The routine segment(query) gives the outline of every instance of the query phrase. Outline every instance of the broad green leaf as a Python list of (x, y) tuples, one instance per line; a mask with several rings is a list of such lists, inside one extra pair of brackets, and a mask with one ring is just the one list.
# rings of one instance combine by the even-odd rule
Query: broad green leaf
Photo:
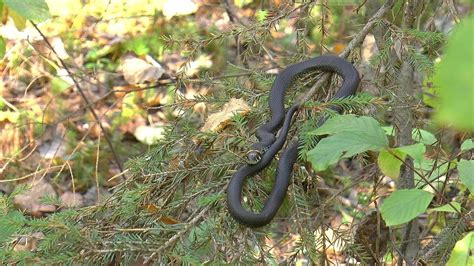
[[(446, 204), (442, 206), (435, 208), (429, 210), (435, 211), (444, 212), (451, 212), (455, 213), (459, 211), (461, 211), (461, 207), (460, 203), (456, 202), (451, 202), (451, 206), (450, 204)], [(454, 207), (454, 208), (452, 207), (453, 205)]]
[(378, 158), (378, 165), (382, 172), (386, 175), (394, 179), (398, 178), (400, 171), (400, 166), (404, 163), (400, 160), (405, 160), (406, 155), (410, 155), (415, 161), (415, 163), (420, 164), (423, 160), (426, 149), (424, 145), (420, 143), (411, 145), (400, 147), (393, 149), (384, 149), (380, 151)]
[(388, 146), (388, 141), (383, 130), (375, 119), (371, 117), (365, 116), (358, 117), (354, 115), (339, 115), (329, 119), (320, 127), (316, 129), (309, 134), (320, 135), (331, 134), (335, 134), (343, 132), (365, 132), (368, 136), (372, 136), (376, 138), (374, 141), (379, 142), (381, 146)]
[(433, 194), (419, 189), (404, 189), (393, 192), (388, 198), (387, 197), (381, 207), (381, 213), (383, 218), (388, 226), (399, 225), (408, 222), (416, 217), (420, 214), (426, 211), (429, 204), (433, 197)]
[(474, 265), (474, 257), (471, 253), (474, 248), (474, 232), (469, 232), (465, 237), (457, 242), (452, 250), (451, 255), (446, 265), (449, 266), (465, 266)]
[(464, 141), (461, 145), (461, 151), (466, 151), (472, 149), (474, 149), (474, 143), (473, 139), (468, 139)]
[[(378, 165), (384, 175), (391, 177), (393, 179), (397, 179), (400, 173), (400, 166), (404, 163), (400, 160), (404, 160), (406, 156), (406, 154), (402, 152), (395, 149), (382, 149), (379, 154), (378, 159)], [(397, 155), (400, 159), (399, 159), (393, 155), (393, 154)]]
[(307, 158), (312, 164), (313, 168), (317, 171), (322, 171), (342, 158), (347, 158), (366, 151), (371, 150), (377, 151), (388, 146), (388, 141), (383, 130), (375, 119), (368, 117), (357, 117), (353, 115), (342, 115), (331, 118), (322, 126), (311, 133), (316, 135), (331, 134), (335, 135), (323, 139), (318, 143), (314, 149), (310, 150), (307, 154)]
[(459, 173), (459, 177), (461, 180), (467, 187), (471, 193), (474, 193), (474, 160), (461, 160), (457, 165), (457, 166)]
[(0, 37), (0, 60), (3, 59), (4, 55), (5, 57), (6, 47), (6, 43), (3, 37)]
[(317, 171), (322, 171), (331, 165), (343, 158), (348, 158), (360, 153), (370, 150), (379, 150), (385, 147), (380, 145), (379, 143), (370, 142), (375, 139), (370, 139), (367, 135), (361, 132), (344, 132), (322, 139), (316, 146), (316, 147), (308, 152), (307, 158), (312, 164), (313, 168)]
[[(420, 129), (416, 128), (412, 130), (412, 138), (417, 142), (419, 142), (428, 145), (433, 145), (437, 140), (435, 136), (430, 132), (423, 129)], [(394, 136), (395, 135), (395, 131), (393, 127), (394, 126), (384, 126), (382, 128), (386, 134), (390, 136)]]
[(398, 147), (396, 149), (412, 157), (416, 163), (421, 163), (424, 157), (424, 153), (426, 152), (426, 148), (424, 144), (419, 143), (415, 144), (406, 146)]
[(27, 20), (30, 20), (37, 23), (45, 20), (51, 18), (48, 6), (44, 0), (4, 0), (5, 5), (22, 17)]
[(323, 139), (318, 143), (316, 147), (308, 152), (306, 157), (309, 162), (311, 162), (312, 166), (315, 171), (322, 171), (326, 169), (331, 165), (337, 163), (341, 158), (343, 150), (345, 147), (338, 142), (340, 138), (334, 137), (330, 137)]
[(433, 81), (439, 94), (439, 107), (437, 111), (436, 117), (439, 122), (452, 126), (459, 130), (474, 131), (474, 84), (473, 80), (474, 66), (474, 50), (472, 46), (474, 42), (474, 15), (471, 15), (459, 24), (455, 28), (448, 40), (446, 48)]

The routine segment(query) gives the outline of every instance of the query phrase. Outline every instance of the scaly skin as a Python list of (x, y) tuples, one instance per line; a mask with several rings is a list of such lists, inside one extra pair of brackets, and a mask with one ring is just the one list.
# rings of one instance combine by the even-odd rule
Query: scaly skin
[[(268, 165), (285, 143), (293, 115), (298, 111), (299, 105), (293, 105), (285, 114), (284, 103), (284, 94), (296, 77), (305, 72), (316, 70), (335, 72), (343, 78), (343, 84), (333, 98), (343, 98), (355, 94), (360, 80), (359, 75), (354, 66), (342, 58), (331, 55), (324, 55), (292, 65), (284, 69), (276, 78), (271, 89), (269, 101), (272, 116), (270, 121), (261, 126), (256, 133), (259, 142), (253, 145), (253, 149), (246, 155), (255, 162), (242, 166), (232, 177), (227, 190), (227, 203), (229, 211), (235, 220), (244, 225), (251, 227), (259, 227), (268, 224), (276, 214), (286, 194), (290, 181), (292, 169), (298, 155), (298, 142), (291, 143), (281, 156), (278, 166), (274, 186), (260, 213), (250, 212), (243, 208), (241, 202), (241, 194), (244, 181), (248, 177), (254, 175), (262, 170)], [(318, 122), (319, 127), (325, 119)], [(279, 134), (275, 136), (278, 130)]]

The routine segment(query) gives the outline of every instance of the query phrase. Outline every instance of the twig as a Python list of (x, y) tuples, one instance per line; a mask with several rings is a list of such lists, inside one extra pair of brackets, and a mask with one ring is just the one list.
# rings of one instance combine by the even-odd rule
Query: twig
[(103, 133), (107, 143), (110, 149), (118, 168), (119, 168), (120, 172), (124, 172), (121, 162), (117, 153), (116, 152), (111, 140), (108, 135), (106, 131), (97, 114), (91, 105), (89, 100), (85, 94), (83, 89), (75, 78), (71, 71), (67, 66), (63, 59), (59, 56), (52, 45), (43, 33), (33, 21), (30, 21), (34, 27), (42, 37), (46, 44), (51, 50), (55, 55), (60, 62), (62, 66), (66, 71), (73, 81), (81, 96), (86, 104), (87, 107), (91, 113), (101, 129)]
[[(366, 36), (375, 25), (377, 21), (381, 19), (387, 12), (391, 10), (396, 1), (397, 0), (388, 0), (368, 21), (357, 35), (355, 35), (343, 51), (339, 56), (345, 58), (347, 58), (351, 51), (362, 43)], [(319, 80), (311, 87), (309, 91), (300, 98), (297, 102), (301, 104), (307, 101), (312, 97), (313, 97), (316, 92), (320, 88), (329, 80), (330, 74), (323, 74)]]
[(233, 23), (237, 22), (236, 21), (245, 26), (247, 26), (249, 25), (249, 21), (247, 19), (243, 18), (240, 17), (237, 13), (236, 7), (235, 6), (234, 1), (228, 0), (224, 0), (223, 3), (224, 1), (225, 8), (231, 22)]
[(169, 239), (159, 248), (154, 252), (147, 258), (145, 260), (142, 264), (146, 264), (148, 263), (159, 253), (172, 245), (181, 237), (187, 232), (196, 224), (201, 220), (201, 219), (207, 212), (210, 209), (211, 205), (208, 205), (196, 216), (186, 225), (184, 229), (175, 234), (174, 236)]
[(446, 3), (451, 14), (452, 15), (455, 22), (455, 23), (459, 23), (460, 20), (454, 2), (454, 0), (447, 0)]

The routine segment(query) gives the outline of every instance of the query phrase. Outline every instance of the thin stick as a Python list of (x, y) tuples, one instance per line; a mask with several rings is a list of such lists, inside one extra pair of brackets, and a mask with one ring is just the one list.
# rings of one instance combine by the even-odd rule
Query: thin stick
[(66, 71), (73, 81), (87, 107), (93, 116), (95, 120), (98, 124), (102, 131), (116, 163), (118, 168), (119, 168), (120, 172), (124, 172), (121, 162), (117, 153), (116, 152), (111, 140), (108, 135), (106, 131), (97, 114), (93, 108), (89, 100), (85, 94), (83, 89), (75, 78), (71, 71), (67, 66), (63, 59), (58, 55), (54, 48), (43, 33), (33, 21), (30, 21), (34, 27), (42, 37), (45, 42), (49, 48), (55, 55), (60, 62), (62, 66)]

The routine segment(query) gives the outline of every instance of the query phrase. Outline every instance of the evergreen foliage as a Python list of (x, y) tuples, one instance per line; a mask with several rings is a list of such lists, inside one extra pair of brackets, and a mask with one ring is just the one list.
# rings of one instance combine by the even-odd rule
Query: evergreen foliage
[[(318, 117), (336, 115), (328, 107), (337, 106), (346, 113), (364, 114), (380, 118), (379, 112), (384, 112), (385, 96), (377, 97), (364, 93), (343, 99), (326, 100), (327, 91), (334, 91), (339, 80), (333, 78), (323, 90), (305, 104), (292, 125), (291, 138), (299, 139), (300, 155), (293, 172), (291, 184), (285, 202), (273, 222), (268, 226), (253, 230), (241, 227), (232, 219), (226, 209), (225, 190), (232, 173), (245, 163), (245, 154), (256, 140), (252, 132), (269, 119), (268, 94), (275, 76), (256, 66), (248, 66), (244, 70), (230, 66), (223, 77), (216, 78), (205, 73), (197, 79), (191, 79), (180, 73), (177, 83), (208, 84), (213, 90), (213, 95), (199, 95), (191, 100), (176, 92), (175, 101), (162, 107), (180, 111), (180, 118), (166, 128), (164, 137), (146, 153), (127, 161), (128, 178), (111, 189), (112, 194), (99, 205), (76, 210), (61, 211), (44, 218), (30, 218), (14, 208), (13, 197), (26, 188), (20, 186), (10, 195), (0, 195), (0, 264), (32, 263), (51, 264), (130, 264), (151, 262), (157, 264), (198, 264), (208, 262), (214, 264), (276, 264), (281, 261), (271, 251), (278, 244), (292, 241), (292, 249), (286, 261), (292, 263), (301, 258), (308, 258), (316, 263), (324, 261), (328, 243), (344, 243), (346, 253), (365, 262), (371, 261), (371, 253), (365, 246), (355, 242), (349, 229), (332, 228), (333, 236), (329, 238), (327, 217), (335, 210), (345, 213), (353, 209), (345, 208), (339, 201), (348, 190), (356, 186), (367, 187), (367, 204), (359, 209), (378, 210), (377, 201), (380, 184), (378, 169), (373, 159), (359, 163), (358, 176), (347, 178), (340, 169), (332, 168), (321, 173), (314, 172), (306, 161), (306, 154), (317, 146), (323, 136), (311, 134), (317, 127)], [(267, 53), (265, 47), (266, 41), (272, 38), (269, 29), (284, 23), (298, 10), (310, 10), (318, 8), (323, 14), (337, 8), (328, 5), (327, 1), (303, 1), (303, 3), (269, 11), (274, 16), (246, 25), (235, 25), (229, 30), (212, 32), (210, 36), (182, 33), (161, 38), (170, 46), (181, 46), (190, 60), (209, 45), (220, 45), (238, 37), (246, 48), (240, 56), (242, 61), (251, 62)], [(399, 68), (390, 59), (399, 42), (408, 53), (407, 60), (416, 71), (429, 75), (434, 73), (434, 61), (445, 34), (414, 29), (404, 32), (383, 19), (379, 24), (387, 27), (386, 42), (371, 63), (374, 70), (386, 69), (388, 73), (398, 73)], [(221, 132), (200, 132), (201, 118), (193, 110), (194, 104), (205, 103), (213, 111), (218, 110), (231, 98), (243, 99), (252, 108), (250, 112), (234, 116)], [(255, 211), (261, 209), (273, 186), (278, 155), (269, 167), (259, 175), (247, 179), (243, 193), (246, 198), (246, 207)], [(455, 243), (468, 228), (458, 220), (439, 234), (440, 244), (431, 250), (432, 257), (426, 259), (435, 263), (444, 262)], [(296, 47), (282, 53), (275, 61), (283, 66), (308, 58), (308, 38), (299, 34), (309, 30), (311, 16), (302, 18)], [(288, 106), (309, 90), (320, 77), (319, 73), (308, 73), (297, 80), (285, 98)], [(331, 34), (326, 22), (327, 16), (321, 16), (318, 22), (323, 51)], [(395, 76), (384, 75), (379, 74), (371, 84), (383, 84), (387, 79), (395, 83)], [(35, 242), (35, 250), (18, 250), (19, 242)], [(357, 52), (353, 51), (351, 60), (358, 64)], [(363, 214), (352, 213), (358, 222)], [(391, 246), (387, 254), (396, 254), (396, 250)], [(370, 150), (366, 156), (374, 156)], [(51, 204), (55, 199), (46, 199)]]

